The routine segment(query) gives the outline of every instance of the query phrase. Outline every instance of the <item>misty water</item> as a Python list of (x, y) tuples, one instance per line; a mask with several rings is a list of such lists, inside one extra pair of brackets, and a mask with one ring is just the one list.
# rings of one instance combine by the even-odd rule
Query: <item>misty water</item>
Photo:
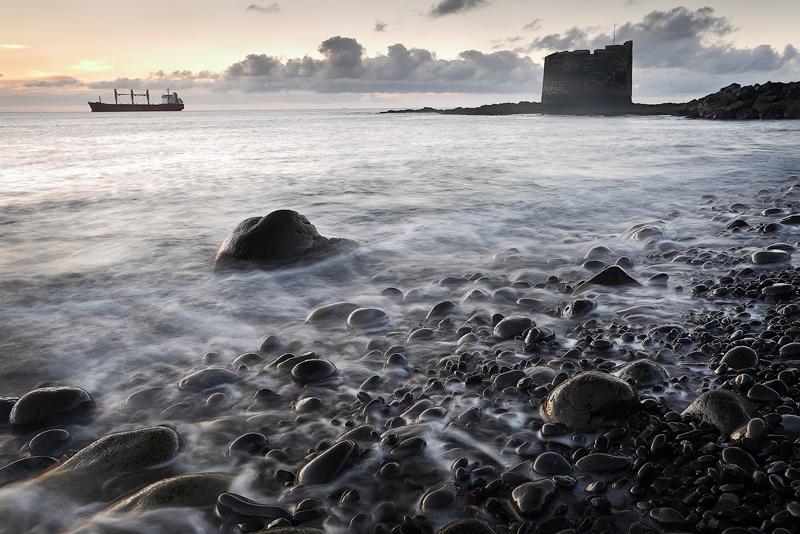
[[(691, 284), (707, 279), (703, 262), (677, 263), (653, 254), (690, 251), (740, 258), (775, 241), (795, 244), (800, 233), (789, 226), (777, 234), (725, 231), (726, 224), (745, 214), (752, 223), (774, 221), (760, 212), (779, 206), (785, 215), (799, 208), (800, 125), (797, 121), (749, 122), (692, 121), (673, 117), (614, 117), (385, 115), (369, 110), (236, 112), (2, 114), (0, 124), (0, 396), (20, 397), (38, 386), (69, 385), (86, 389), (98, 404), (91, 422), (68, 425), (74, 451), (109, 433), (167, 424), (177, 429), (187, 444), (172, 467), (174, 474), (218, 471), (236, 474), (237, 492), (263, 503), (294, 505), (302, 497), (255, 485), (257, 472), (275, 472), (275, 465), (230, 458), (227, 443), (246, 432), (263, 432), (273, 448), (292, 449), (283, 468), (296, 473), (308, 451), (346, 431), (345, 421), (359, 423), (358, 393), (363, 380), (378, 374), (386, 385), (370, 395), (388, 398), (398, 386), (426, 387), (426, 364), (461, 349), (449, 341), (406, 342), (434, 304), (449, 299), (459, 306), (455, 328), (475, 314), (523, 314), (554, 330), (560, 353), (574, 345), (576, 322), (557, 314), (573, 298), (563, 285), (573, 286), (595, 274), (582, 266), (590, 249), (602, 245), (614, 251), (608, 265), (625, 255), (634, 261), (629, 273), (643, 283), (658, 272), (670, 275), (668, 286), (648, 285), (636, 290), (588, 293), (599, 305), (591, 317), (602, 323), (637, 323), (640, 328), (678, 322), (708, 305), (691, 298)], [(270, 271), (212, 272), (215, 253), (229, 232), (244, 218), (265, 215), (280, 208), (303, 213), (322, 234), (359, 240), (361, 247), (318, 262)], [(173, 514), (103, 519), (106, 502), (83, 502), (65, 494), (43, 508), (33, 488), (17, 482), (0, 489), (0, 508), (16, 511), (19, 528), (42, 532), (124, 525), (143, 533), (181, 524), (184, 532), (210, 532), (209, 519), (188, 509)], [(239, 354), (255, 351), (270, 334), (280, 337), (295, 354), (314, 351), (337, 366), (338, 382), (308, 393), (273, 371), (260, 372), (275, 356), (241, 370), (230, 365)], [(385, 310), (390, 323), (378, 332), (353, 331), (345, 323), (305, 324), (305, 317), (317, 306), (344, 301)], [(240, 382), (197, 394), (178, 390), (179, 381), (193, 372), (211, 366), (229, 367), (240, 373)], [(408, 368), (396, 372), (365, 356), (368, 341), (385, 338), (393, 345), (407, 345)], [(0, 467), (26, 456), (29, 439), (0, 425)], [(430, 461), (449, 470), (452, 458), (437, 458), (445, 421), (426, 434)], [(286, 400), (269, 408), (252, 408), (254, 391), (271, 388)], [(502, 444), (475, 444), (502, 469), (520, 460), (501, 455)], [(291, 403), (311, 392), (323, 400), (323, 408), (299, 415)], [(132, 407), (131, 394), (158, 387), (150, 405)], [(710, 375), (705, 364), (679, 368), (664, 362), (676, 374)], [(661, 230), (660, 239), (635, 238), (637, 224)], [(206, 398), (215, 391), (226, 394), (222, 405), (208, 409)], [(694, 397), (676, 393), (671, 400), (679, 410)], [(536, 299), (537, 308), (516, 305), (518, 298)], [(387, 288), (398, 288), (406, 298), (382, 294)], [(464, 283), (438, 283), (449, 276)]]

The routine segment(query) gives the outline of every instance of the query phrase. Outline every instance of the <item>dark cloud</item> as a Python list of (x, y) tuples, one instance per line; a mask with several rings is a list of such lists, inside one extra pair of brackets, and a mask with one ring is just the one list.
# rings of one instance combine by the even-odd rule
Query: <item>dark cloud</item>
[(535, 31), (540, 29), (541, 28), (541, 24), (540, 23), (541, 19), (536, 19), (528, 23), (523, 27), (523, 31)]
[(474, 9), (485, 6), (489, 4), (489, 0), (443, 0), (430, 8), (428, 15), (432, 17), (439, 17), (452, 14), (462, 13)]
[(376, 32), (383, 32), (387, 28), (388, 24), (379, 20), (376, 20), (374, 30)]
[(246, 11), (254, 11), (260, 13), (272, 13), (279, 12), (281, 7), (276, 3), (274, 3), (264, 7), (254, 4), (249, 5), (246, 9)]
[(32, 88), (53, 88), (60, 87), (81, 86), (85, 85), (79, 80), (69, 76), (51, 76), (43, 79), (39, 79), (27, 81), (22, 84), (23, 87)]
[[(789, 44), (781, 54), (768, 45), (763, 45), (753, 48), (737, 48), (721, 39), (736, 30), (726, 17), (716, 16), (712, 8), (706, 7), (691, 11), (682, 6), (668, 11), (653, 11), (645, 16), (640, 22), (624, 24), (616, 28), (616, 43), (634, 40), (634, 68), (677, 68), (685, 70), (713, 74), (730, 74), (750, 72), (771, 72), (798, 65), (798, 51)], [(601, 48), (612, 42), (612, 35), (597, 32), (597, 28), (573, 28), (562, 33), (547, 35), (536, 39), (527, 47), (517, 50), (526, 53), (538, 50), (548, 50), (552, 51)]]

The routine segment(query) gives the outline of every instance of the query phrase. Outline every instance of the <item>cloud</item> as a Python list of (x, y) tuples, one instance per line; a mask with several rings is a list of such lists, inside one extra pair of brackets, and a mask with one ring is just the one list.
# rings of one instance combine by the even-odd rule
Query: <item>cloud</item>
[(523, 27), (523, 31), (536, 31), (540, 29), (541, 28), (541, 24), (540, 23), (541, 19), (536, 19), (528, 23)]
[(388, 24), (379, 20), (376, 20), (374, 30), (376, 32), (383, 32), (387, 28)]
[(73, 70), (96, 71), (105, 70), (111, 67), (97, 61), (90, 61), (82, 60), (78, 64), (68, 67)]
[(50, 76), (42, 79), (38, 79), (26, 81), (21, 84), (24, 88), (55, 88), (68, 87), (72, 86), (77, 87), (84, 86), (83, 82), (73, 77), (67, 76)]
[(462, 13), (474, 9), (489, 5), (489, 0), (443, 0), (430, 8), (428, 15), (432, 17), (439, 17), (452, 14)]
[[(616, 28), (616, 43), (634, 40), (634, 68), (674, 68), (711, 74), (732, 74), (752, 72), (770, 72), (800, 66), (797, 49), (788, 44), (782, 53), (765, 44), (752, 48), (738, 48), (722, 39), (736, 30), (726, 17), (715, 16), (713, 8), (706, 7), (691, 11), (684, 7), (677, 7), (668, 11), (652, 11), (639, 22), (622, 24)], [(612, 42), (612, 36), (606, 33), (600, 33), (597, 27), (574, 27), (564, 32), (546, 35), (517, 50), (523, 53), (530, 53), (537, 50), (548, 50), (552, 51), (601, 48)]]
[(313, 58), (307, 55), (302, 58), (287, 59), (263, 54), (249, 54), (220, 73), (183, 71), (166, 74), (162, 72), (153, 73), (146, 79), (93, 83), (92, 87), (110, 87), (124, 82), (136, 87), (157, 84), (178, 88), (202, 88), (217, 92), (268, 93), (288, 92), (305, 92), (325, 94), (360, 93), (386, 94), (415, 93), (514, 93), (539, 91), (541, 82), (541, 67), (530, 59), (509, 51), (485, 53), (474, 50), (462, 51), (457, 58), (450, 60), (437, 59), (435, 52), (419, 48), (408, 48), (402, 44), (389, 45), (385, 54), (368, 57), (362, 45), (352, 38), (336, 36), (322, 42), (317, 49), (324, 59)]
[(0, 44), (0, 49), (10, 49), (8, 50), (21, 49), (30, 48), (30, 47), (26, 45), (14, 44)]
[(247, 6), (246, 11), (253, 11), (266, 14), (269, 13), (275, 13), (281, 11), (280, 7), (276, 2), (265, 7), (254, 4)]

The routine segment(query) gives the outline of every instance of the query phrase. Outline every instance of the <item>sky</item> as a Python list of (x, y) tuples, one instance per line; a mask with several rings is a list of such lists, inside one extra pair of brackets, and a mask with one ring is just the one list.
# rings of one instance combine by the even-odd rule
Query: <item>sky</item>
[(143, 0), (124, 2), (117, 0), (0, 0), (0, 111), (89, 111), (87, 100), (113, 101), (113, 91), (148, 91), (157, 96), (168, 89), (178, 92), (189, 110), (234, 109), (451, 107), (540, 100), (544, 56), (557, 51), (601, 48), (614, 42), (634, 41), (633, 101), (646, 103), (687, 101), (729, 85), (800, 80), (800, 0), (771, 0), (767, 5), (753, 0), (359, 0)]

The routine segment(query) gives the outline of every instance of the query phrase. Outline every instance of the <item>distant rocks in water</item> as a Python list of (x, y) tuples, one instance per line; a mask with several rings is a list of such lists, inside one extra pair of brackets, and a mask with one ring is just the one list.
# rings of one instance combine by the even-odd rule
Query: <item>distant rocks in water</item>
[(682, 415), (703, 422), (712, 424), (727, 436), (738, 427), (749, 420), (757, 405), (732, 391), (718, 389), (705, 392), (698, 397), (683, 411)]
[(625, 271), (626, 270), (617, 265), (612, 265), (604, 269), (586, 282), (574, 290), (573, 295), (584, 292), (594, 286), (625, 287), (640, 287), (642, 284)]
[(223, 242), (217, 254), (214, 266), (216, 270), (254, 265), (261, 268), (273, 268), (305, 261), (318, 260), (340, 251), (356, 247), (358, 242), (341, 238), (330, 238), (322, 236), (306, 217), (292, 210), (277, 210), (266, 216), (249, 218), (239, 223)]
[(777, 82), (744, 86), (735, 83), (721, 89), (716, 93), (711, 94), (689, 103), (697, 106), (689, 113), (688, 118), (699, 118), (723, 120), (786, 119), (800, 119), (800, 82), (783, 83)]
[(628, 383), (621, 379), (599, 371), (584, 371), (557, 385), (545, 399), (542, 408), (542, 413), (548, 421), (561, 424), (573, 430), (593, 430), (605, 421), (622, 419), (635, 413), (639, 408), (639, 396), (637, 391)]
[(54, 423), (61, 424), (84, 418), (95, 409), (95, 402), (89, 393), (81, 388), (69, 386), (39, 388), (29, 392), (21, 397), (13, 406), (9, 415), (9, 423), (12, 430), (16, 432), (26, 432), (39, 429)]

